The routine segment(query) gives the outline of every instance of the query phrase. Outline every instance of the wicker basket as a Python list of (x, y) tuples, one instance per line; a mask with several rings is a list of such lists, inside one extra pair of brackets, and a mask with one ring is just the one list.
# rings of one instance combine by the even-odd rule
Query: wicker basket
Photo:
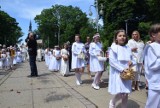
[(82, 51), (79, 55), (78, 53), (78, 58), (81, 59), (83, 59), (84, 61), (85, 57), (85, 55)]
[(61, 59), (60, 55), (59, 57), (56, 57), (56, 60), (60, 60)]
[(63, 60), (66, 61), (68, 60), (68, 56), (63, 56)]
[(124, 70), (126, 71), (124, 73), (123, 71), (120, 75), (121, 78), (125, 80), (133, 80), (135, 76), (135, 73), (132, 68), (128, 68)]

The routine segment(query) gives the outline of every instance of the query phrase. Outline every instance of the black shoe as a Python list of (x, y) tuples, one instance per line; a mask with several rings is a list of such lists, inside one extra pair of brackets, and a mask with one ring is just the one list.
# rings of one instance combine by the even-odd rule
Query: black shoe
[(33, 77), (33, 75), (29, 75), (26, 77), (30, 77), (28, 78)]

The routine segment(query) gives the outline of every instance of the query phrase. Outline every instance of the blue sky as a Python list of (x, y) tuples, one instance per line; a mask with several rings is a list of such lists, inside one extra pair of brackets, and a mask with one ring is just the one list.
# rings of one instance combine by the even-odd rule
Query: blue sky
[[(37, 26), (35, 22), (34, 21), (34, 17), (39, 14), (40, 14), (42, 10), (47, 8), (51, 8), (51, 6), (56, 4), (68, 6), (69, 5), (76, 6), (80, 8), (83, 12), (87, 13), (88, 16), (89, 10), (89, 6), (94, 4), (94, 0), (0, 0), (0, 2), (1, 10), (5, 11), (7, 13), (12, 17), (16, 19), (16, 20), (19, 24), (19, 25), (22, 29), (22, 31), (24, 34), (23, 38), (22, 36), (23, 42), (26, 37), (28, 33), (30, 19), (32, 22), (32, 30), (37, 29)], [(94, 20), (95, 16), (95, 10), (96, 9), (92, 8), (92, 12), (94, 13), (92, 17)], [(90, 17), (89, 15), (88, 17)]]

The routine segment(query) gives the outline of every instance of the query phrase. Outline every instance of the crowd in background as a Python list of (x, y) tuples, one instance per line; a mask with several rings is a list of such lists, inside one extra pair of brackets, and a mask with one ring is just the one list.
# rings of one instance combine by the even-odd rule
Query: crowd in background
[[(128, 36), (126, 36), (125, 30), (117, 30), (113, 38), (113, 42), (111, 46), (105, 51), (103, 50), (103, 46), (100, 40), (100, 34), (98, 33), (94, 34), (92, 38), (86, 37), (86, 43), (82, 43), (79, 33), (75, 35), (75, 42), (71, 44), (64, 43), (63, 49), (56, 45), (53, 50), (48, 48), (44, 51), (45, 55), (45, 61), (46, 65), (50, 71), (59, 71), (63, 76), (67, 76), (70, 70), (74, 70), (75, 74), (75, 81), (78, 86), (84, 83), (82, 77), (85, 67), (89, 76), (92, 77), (91, 74), (94, 75), (93, 80), (91, 87), (97, 90), (101, 89), (100, 88), (101, 78), (106, 67), (104, 62), (109, 62), (109, 79), (108, 92), (114, 96), (110, 101), (109, 108), (115, 108), (118, 100), (122, 99), (121, 108), (127, 108), (128, 94), (135, 90), (139, 90), (141, 75), (145, 73), (146, 83), (146, 87), (149, 91), (148, 97), (146, 105), (146, 108), (152, 108), (154, 102), (154, 108), (160, 108), (160, 94), (159, 79), (157, 79), (159, 76), (160, 66), (158, 49), (160, 41), (160, 25), (158, 24), (152, 26), (149, 32), (150, 38), (146, 44), (142, 39), (141, 41), (140, 33), (136, 30), (132, 32), (131, 39), (128, 39)], [(133, 69), (134, 75), (133, 79), (123, 79), (121, 76), (122, 74), (126, 74), (129, 69)], [(154, 99), (158, 100), (153, 102)], [(154, 53), (151, 56), (150, 53)], [(154, 73), (155, 70), (158, 73)], [(149, 49), (151, 50), (149, 53)], [(155, 79), (151, 78), (154, 77)]]
[[(159, 84), (160, 82), (159, 77), (160, 73), (160, 54), (159, 50), (160, 44), (160, 24), (156, 24), (151, 27), (149, 32), (150, 38), (149, 42), (144, 43), (141, 39), (139, 31), (133, 31), (132, 34), (131, 39), (128, 40), (128, 36), (126, 36), (125, 30), (117, 30), (113, 38), (113, 42), (111, 46), (105, 51), (103, 50), (103, 46), (100, 40), (100, 34), (98, 33), (94, 34), (92, 38), (86, 36), (86, 43), (82, 43), (80, 35), (78, 34), (75, 35), (75, 42), (73, 43), (67, 42), (62, 45), (62, 47), (55, 45), (53, 49), (49, 48), (44, 49), (40, 48), (36, 48), (35, 56), (37, 61), (45, 61), (45, 65), (47, 66), (48, 70), (58, 72), (64, 77), (69, 76), (71, 70), (75, 72), (75, 82), (78, 86), (84, 83), (81, 77), (84, 73), (85, 67), (90, 79), (92, 78), (92, 75), (94, 75), (93, 80), (91, 87), (96, 90), (100, 89), (101, 78), (106, 68), (105, 62), (109, 62), (109, 79), (108, 92), (112, 94), (114, 98), (110, 99), (109, 108), (115, 108), (117, 101), (121, 99), (122, 100), (121, 105), (122, 108), (127, 108), (128, 94), (135, 90), (140, 90), (139, 85), (140, 79), (143, 71), (145, 73), (146, 83), (146, 87), (148, 90), (148, 97), (146, 105), (146, 108), (160, 108), (160, 88)], [(29, 41), (27, 41), (27, 47), (24, 45), (19, 46), (21, 47), (13, 46), (8, 47), (0, 44), (0, 68), (6, 70), (10, 69), (12, 70), (15, 65), (19, 63), (23, 62), (27, 60), (31, 61), (32, 54), (28, 54), (29, 50)], [(134, 78), (128, 80), (122, 78), (120, 74), (126, 74), (128, 69), (132, 68), (134, 74)], [(30, 61), (31, 69), (33, 64)], [(28, 36), (33, 36), (33, 33)], [(31, 46), (36, 47), (32, 45), (32, 43)]]

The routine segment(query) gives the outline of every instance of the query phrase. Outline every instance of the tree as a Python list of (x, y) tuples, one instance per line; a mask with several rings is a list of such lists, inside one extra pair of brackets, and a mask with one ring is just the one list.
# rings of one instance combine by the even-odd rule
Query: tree
[(19, 41), (20, 36), (21, 38), (23, 34), (20, 27), (19, 27), (17, 22), (15, 21), (17, 20), (11, 17), (6, 13), (5, 12), (0, 10), (0, 20), (1, 18), (0, 23), (0, 43), (2, 44), (6, 44), (7, 46), (9, 45), (13, 45), (21, 41), (20, 39)]
[(86, 14), (81, 11), (78, 7), (67, 6), (59, 5), (55, 5), (48, 9), (44, 9), (41, 13), (41, 14), (36, 16), (35, 19), (35, 20), (38, 25), (38, 30), (40, 34), (40, 38), (42, 38), (45, 42), (44, 41), (46, 47), (49, 43), (50, 48), (57, 44), (59, 39), (59, 44), (61, 44), (68, 41), (68, 39), (71, 43), (75, 40), (74, 39), (75, 34), (81, 34), (81, 36), (84, 42), (85, 37), (92, 33), (93, 36), (95, 28), (94, 30), (92, 27), (91, 27)]
[(113, 41), (114, 31), (118, 29), (126, 29), (126, 24), (128, 28), (128, 34), (129, 38), (133, 30), (143, 30), (143, 31), (140, 32), (144, 33), (142, 36), (143, 40), (144, 38), (144, 37), (147, 33), (145, 29), (145, 32), (142, 28), (143, 27), (144, 27), (148, 28), (147, 24), (148, 25), (151, 19), (148, 17), (147, 16), (149, 15), (149, 11), (148, 8), (152, 8), (148, 6), (146, 0), (100, 0), (99, 3), (103, 3), (105, 7), (104, 10), (104, 15), (103, 19), (104, 23), (104, 33), (106, 37), (105, 37), (106, 39), (104, 40), (109, 41), (104, 43), (108, 44), (107, 46), (111, 45), (111, 44)]

